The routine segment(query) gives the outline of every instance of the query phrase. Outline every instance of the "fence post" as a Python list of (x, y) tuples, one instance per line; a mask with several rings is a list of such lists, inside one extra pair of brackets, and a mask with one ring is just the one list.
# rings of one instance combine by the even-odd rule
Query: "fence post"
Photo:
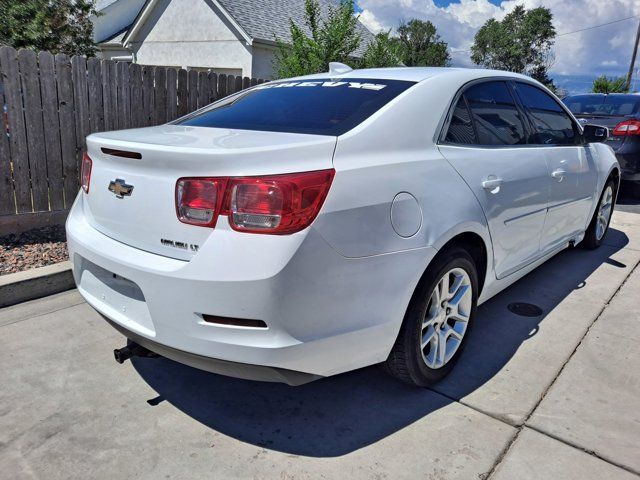
[(0, 52), (0, 66), (2, 73), (5, 100), (7, 107), (7, 116), (10, 134), (9, 141), (12, 162), (17, 211), (19, 213), (26, 213), (32, 211), (30, 184), (29, 159), (23, 109), (22, 94), (16, 49), (9, 47), (1, 47)]
[(188, 113), (188, 74), (186, 70), (180, 69), (178, 72), (178, 117), (182, 117)]
[(232, 75), (228, 75), (227, 78), (227, 82), (226, 95), (230, 95), (236, 92), (236, 81), (235, 79), (236, 77)]
[(123, 129), (130, 128), (131, 124), (130, 82), (130, 79), (128, 73), (128, 63), (124, 62), (117, 62), (116, 66), (117, 80), (118, 85), (117, 92), (117, 109), (118, 128)]
[(42, 104), (42, 113), (44, 125), (45, 148), (46, 154), (50, 209), (54, 211), (64, 209), (64, 192), (62, 152), (61, 144), (58, 99), (56, 83), (55, 58), (51, 53), (42, 51), (38, 55)]
[[(4, 113), (0, 121), (0, 211), (0, 215), (15, 214), (16, 211), (14, 185), (12, 173), (12, 165), (9, 138), (7, 134), (8, 126), (5, 122)], [(5, 93), (5, 72), (2, 65), (2, 52), (0, 49), (0, 104), (6, 105)]]
[(188, 112), (195, 111), (198, 107), (198, 102), (197, 98), (198, 94), (197, 90), (198, 72), (195, 70), (188, 70)]
[(167, 119), (166, 104), (167, 100), (166, 91), (166, 67), (154, 67), (154, 119), (153, 124), (158, 125), (166, 123)]
[(104, 108), (103, 103), (102, 80), (101, 64), (99, 59), (90, 57), (87, 61), (87, 72), (88, 94), (89, 107), (90, 129), (91, 132), (98, 132), (104, 130)]
[(65, 208), (70, 208), (77, 194), (79, 186), (79, 178), (78, 165), (76, 161), (77, 149), (77, 139), (76, 134), (77, 128), (75, 118), (75, 106), (71, 64), (68, 56), (64, 54), (55, 55), (56, 78), (58, 97), (58, 112), (60, 128), (60, 133), (65, 204)]
[(78, 55), (71, 58), (75, 111), (76, 137), (76, 172), (81, 161), (82, 153), (86, 148), (86, 137), (90, 131), (89, 119), (88, 90), (86, 70), (86, 58)]
[(177, 91), (178, 73), (176, 69), (171, 67), (167, 69), (167, 76), (166, 80), (167, 84), (167, 121), (172, 121), (177, 118), (178, 114), (178, 100)]
[(209, 82), (209, 104), (218, 100), (218, 75), (214, 72), (208, 72)]
[(27, 143), (27, 149), (29, 157), (29, 166), (33, 207), (35, 212), (49, 210), (46, 155), (44, 147), (45, 142), (42, 112), (42, 103), (40, 91), (40, 83), (36, 53), (32, 50), (24, 50), (18, 51), (18, 59), (22, 82), (22, 90)]
[(131, 127), (135, 128), (144, 127), (148, 125), (145, 121), (144, 99), (143, 88), (142, 67), (138, 64), (133, 63), (129, 65), (130, 87), (130, 96), (132, 104), (131, 113)]
[(198, 96), (197, 109), (202, 108), (210, 103), (209, 97), (210, 93), (209, 79), (208, 72), (202, 71), (198, 74)]
[(217, 99), (221, 99), (227, 96), (227, 75), (225, 74), (218, 74)]

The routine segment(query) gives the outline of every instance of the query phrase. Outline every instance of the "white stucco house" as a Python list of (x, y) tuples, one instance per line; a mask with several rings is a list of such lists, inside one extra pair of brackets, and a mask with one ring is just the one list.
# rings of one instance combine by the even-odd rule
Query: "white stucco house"
[[(95, 40), (102, 58), (123, 60), (149, 65), (158, 65), (211, 70), (221, 73), (268, 79), (273, 78), (274, 70), (273, 63), (276, 46), (276, 38), (286, 42), (290, 40), (290, 18), (299, 25), (304, 25), (304, 0), (97, 0), (96, 5), (99, 15), (93, 18)], [(374, 36), (359, 22), (364, 46), (371, 40)], [(335, 4), (336, 0), (320, 0), (322, 10), (326, 12), (329, 5)], [(358, 57), (362, 52), (363, 46), (356, 53)]]

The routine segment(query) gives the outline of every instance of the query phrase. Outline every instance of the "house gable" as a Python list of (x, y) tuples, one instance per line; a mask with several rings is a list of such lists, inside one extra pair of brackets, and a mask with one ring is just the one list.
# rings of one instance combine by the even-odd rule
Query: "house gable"
[(147, 3), (124, 39), (124, 45), (134, 52), (137, 62), (143, 64), (204, 68), (209, 68), (226, 73), (251, 75), (251, 47), (247, 43), (245, 38), (225, 16), (213, 0), (152, 0)]

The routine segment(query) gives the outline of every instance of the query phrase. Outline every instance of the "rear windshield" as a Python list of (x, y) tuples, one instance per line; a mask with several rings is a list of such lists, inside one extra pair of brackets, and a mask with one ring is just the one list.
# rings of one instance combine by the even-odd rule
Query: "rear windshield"
[(362, 122), (402, 92), (412, 86), (415, 82), (392, 80), (350, 79), (323, 79), (308, 81), (297, 81), (263, 84), (220, 101), (179, 121), (178, 124), (192, 126), (297, 133), (338, 136), (350, 130)]
[(567, 97), (563, 100), (572, 113), (577, 114), (597, 115), (608, 116), (620, 116), (633, 115), (637, 114), (640, 108), (640, 95), (579, 95)]

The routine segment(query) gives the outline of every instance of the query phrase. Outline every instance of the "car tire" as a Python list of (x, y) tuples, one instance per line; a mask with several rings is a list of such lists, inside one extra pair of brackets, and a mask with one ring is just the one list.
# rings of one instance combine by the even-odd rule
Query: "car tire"
[(599, 247), (602, 243), (608, 230), (615, 204), (616, 194), (616, 184), (613, 179), (609, 179), (605, 185), (599, 199), (594, 213), (590, 223), (585, 233), (585, 237), (580, 244), (583, 248), (591, 250)]
[[(423, 387), (431, 385), (443, 379), (453, 368), (461, 353), (469, 335), (477, 309), (478, 283), (477, 269), (474, 260), (464, 248), (455, 247), (438, 254), (423, 276), (413, 296), (406, 313), (397, 339), (384, 365), (386, 371), (403, 382), (412, 385)], [(449, 290), (443, 293), (445, 276)]]

